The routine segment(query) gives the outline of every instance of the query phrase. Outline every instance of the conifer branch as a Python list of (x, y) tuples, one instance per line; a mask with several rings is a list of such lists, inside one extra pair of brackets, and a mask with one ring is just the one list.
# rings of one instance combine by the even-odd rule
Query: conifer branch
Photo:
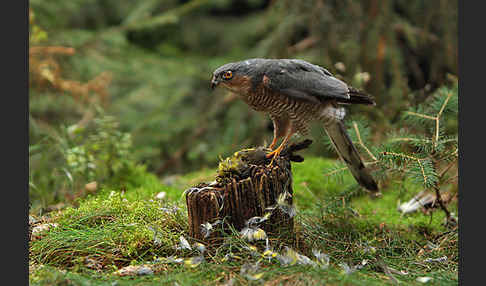
[(408, 155), (400, 153), (390, 152), (385, 151), (381, 153), (386, 156), (387, 155), (391, 155), (393, 156), (405, 158), (411, 160), (416, 161), (420, 167), (424, 181), (424, 185), (427, 185), (427, 180), (428, 178), (426, 174), (425, 173), (425, 169), (422, 163), (421, 162), (422, 159), (418, 158)]
[(401, 138), (393, 138), (389, 140), (393, 142), (396, 141), (427, 141), (424, 139), (414, 138), (408, 137), (405, 137)]
[(437, 113), (437, 117), (440, 117), (443, 112), (443, 111), (449, 100), (452, 96), (454, 94), (450, 93), (449, 93), (440, 110), (438, 114)]
[(440, 110), (437, 115), (435, 121), (436, 119), (436, 127), (435, 140), (434, 147), (437, 147), (438, 142), (439, 138), (439, 125), (440, 117), (443, 112), (444, 109), (452, 95), (452, 93), (448, 93), (448, 95), (446, 99), (440, 109)]
[(419, 142), (423, 142), (425, 143), (430, 142), (430, 139), (422, 138), (402, 137), (404, 138), (400, 137), (398, 138), (394, 138), (390, 139), (391, 142), (402, 141), (408, 142), (412, 141)]
[(353, 126), (357, 135), (357, 136), (359, 143), (367, 152), (374, 161), (377, 161), (377, 159), (372, 153), (365, 145), (362, 140), (361, 137), (356, 121), (353, 121)]
[(416, 116), (432, 120), (434, 120), (437, 118), (435, 117), (423, 114), (410, 111), (406, 111), (407, 114)]
[(333, 175), (346, 170), (347, 169), (349, 168), (346, 167), (342, 167), (344, 168), (340, 168), (332, 171), (328, 173), (324, 174), (324, 177), (332, 176)]
[(436, 128), (435, 128), (436, 130), (434, 143), (434, 147), (437, 147), (439, 135), (439, 117), (436, 117)]
[[(405, 111), (411, 125), (416, 127), (424, 133), (409, 134), (406, 129), (400, 129), (397, 134), (390, 134), (386, 143), (374, 149), (370, 149), (364, 144), (367, 139), (366, 132), (356, 120), (351, 123), (356, 134), (355, 140), (366, 152), (372, 161), (364, 164), (378, 164), (379, 166), (377, 174), (383, 175), (397, 172), (397, 175), (402, 177), (407, 174), (413, 175), (413, 179), (419, 182), (428, 190), (435, 191), (436, 201), (439, 206), (445, 213), (449, 222), (452, 218), (451, 214), (447, 208), (447, 201), (440, 197), (440, 191), (444, 186), (458, 177), (450, 171), (457, 166), (458, 149), (457, 144), (457, 135), (447, 136), (441, 132), (440, 120), (444, 114), (453, 115), (456, 104), (452, 96), (458, 94), (453, 90), (449, 89), (446, 93), (443, 89), (438, 91), (433, 102), (420, 107), (414, 111)], [(339, 174), (348, 168), (337, 166), (324, 175), (328, 177)], [(432, 129), (430, 133), (426, 132), (429, 127)], [(376, 156), (371, 150), (376, 151)], [(436, 114), (434, 116), (427, 114)]]
[(440, 122), (440, 118), (449, 100), (453, 94), (452, 93), (448, 93), (446, 100), (445, 100), (436, 116), (431, 116), (423, 114), (410, 111), (405, 112), (408, 114), (432, 120), (436, 121), (435, 122), (435, 136), (433, 140), (434, 140), (434, 147), (438, 147), (437, 146), (439, 139)]

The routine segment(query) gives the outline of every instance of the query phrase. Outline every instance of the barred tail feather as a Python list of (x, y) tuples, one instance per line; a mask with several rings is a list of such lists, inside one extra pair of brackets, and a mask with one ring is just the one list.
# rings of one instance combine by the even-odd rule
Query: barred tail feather
[(374, 192), (378, 191), (378, 187), (375, 181), (363, 163), (359, 154), (348, 135), (344, 125), (341, 121), (333, 121), (325, 124), (325, 129), (339, 155), (347, 165), (353, 176), (359, 184), (369, 190)]

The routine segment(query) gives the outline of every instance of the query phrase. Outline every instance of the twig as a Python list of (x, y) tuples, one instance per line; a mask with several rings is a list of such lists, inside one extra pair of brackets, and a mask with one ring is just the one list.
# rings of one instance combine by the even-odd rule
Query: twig
[(408, 142), (412, 141), (416, 142), (420, 142), (427, 143), (431, 141), (430, 139), (426, 138), (419, 138), (403, 137), (405, 138), (400, 137), (398, 138), (393, 138), (388, 141), (392, 142), (401, 141)]
[(443, 169), (439, 175), (439, 178), (442, 178), (445, 174), (456, 162), (454, 161), (450, 163), (447, 167)]
[(431, 116), (414, 112), (408, 111), (405, 113), (412, 115), (432, 120), (436, 121), (435, 122), (435, 132), (434, 143), (434, 147), (437, 147), (438, 141), (439, 140), (440, 118), (449, 100), (452, 96), (454, 94), (450, 93), (447, 96), (447, 97), (436, 116)]
[(449, 93), (440, 110), (438, 114), (437, 113), (437, 117), (440, 117), (448, 102), (450, 98), (451, 96), (452, 98), (452, 93)]
[(441, 208), (446, 214), (447, 222), (449, 222), (451, 218), (450, 212), (449, 212), (447, 208), (444, 204), (442, 200), (439, 188), (436, 186), (434, 186), (435, 193), (436, 195), (436, 199), (439, 204), (439, 205)]
[(374, 161), (378, 160), (376, 158), (372, 153), (365, 145), (362, 140), (360, 134), (357, 124), (354, 120), (353, 122), (353, 126), (357, 135), (359, 142), (359, 143), (367, 152)]
[(384, 155), (390, 155), (405, 158), (416, 161), (419, 165), (421, 169), (422, 175), (424, 179), (424, 185), (428, 184), (427, 183), (427, 177), (425, 173), (425, 170), (421, 162), (422, 159), (414, 157), (409, 155), (399, 153), (389, 152), (385, 152), (387, 151), (381, 153)]
[(435, 142), (434, 146), (437, 147), (438, 142), (439, 138), (439, 125), (440, 117), (451, 96), (452, 96), (452, 93), (449, 93), (440, 110), (436, 117), (436, 133)]
[(325, 176), (325, 177), (334, 175), (335, 174), (343, 171), (349, 168), (346, 167), (342, 167), (344, 168), (337, 169), (323, 175)]
[(413, 112), (409, 111), (405, 112), (408, 114), (413, 115), (424, 118), (432, 120), (434, 120), (437, 118), (435, 117), (423, 114)]
[[(329, 176), (333, 176), (331, 175), (344, 171), (348, 169), (348, 167), (344, 167), (340, 168), (324, 174), (325, 177)], [(364, 165), (367, 166), (371, 165), (376, 164), (380, 161), (379, 160), (375, 160), (375, 161), (368, 162), (364, 162)]]

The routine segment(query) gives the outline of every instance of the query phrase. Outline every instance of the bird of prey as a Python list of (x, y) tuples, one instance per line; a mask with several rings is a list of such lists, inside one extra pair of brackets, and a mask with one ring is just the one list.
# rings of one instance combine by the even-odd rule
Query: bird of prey
[[(309, 124), (314, 121), (321, 122), (339, 155), (347, 165), (352, 174), (360, 185), (371, 191), (378, 191), (378, 186), (363, 163), (357, 150), (347, 133), (342, 121), (345, 115), (345, 111), (341, 104), (359, 104), (376, 105), (372, 97), (348, 85), (335, 77), (325, 68), (297, 59), (266, 59), (256, 58), (222, 65), (213, 72), (211, 83), (211, 89), (221, 86), (235, 93), (254, 110), (269, 114), (274, 126), (274, 137), (269, 147), (272, 151), (266, 157), (278, 156), (294, 133), (298, 133), (305, 136), (309, 131)], [(283, 136), (283, 140), (279, 147), (273, 150), (278, 141)]]

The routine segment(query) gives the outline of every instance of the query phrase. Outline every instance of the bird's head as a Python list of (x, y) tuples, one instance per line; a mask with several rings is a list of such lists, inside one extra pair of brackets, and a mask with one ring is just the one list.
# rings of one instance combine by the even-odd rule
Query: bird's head
[(251, 86), (251, 80), (261, 63), (261, 59), (252, 59), (238, 62), (230, 63), (223, 65), (217, 68), (213, 73), (211, 81), (211, 88), (213, 89), (220, 85), (230, 90), (239, 94), (243, 94), (247, 92)]

